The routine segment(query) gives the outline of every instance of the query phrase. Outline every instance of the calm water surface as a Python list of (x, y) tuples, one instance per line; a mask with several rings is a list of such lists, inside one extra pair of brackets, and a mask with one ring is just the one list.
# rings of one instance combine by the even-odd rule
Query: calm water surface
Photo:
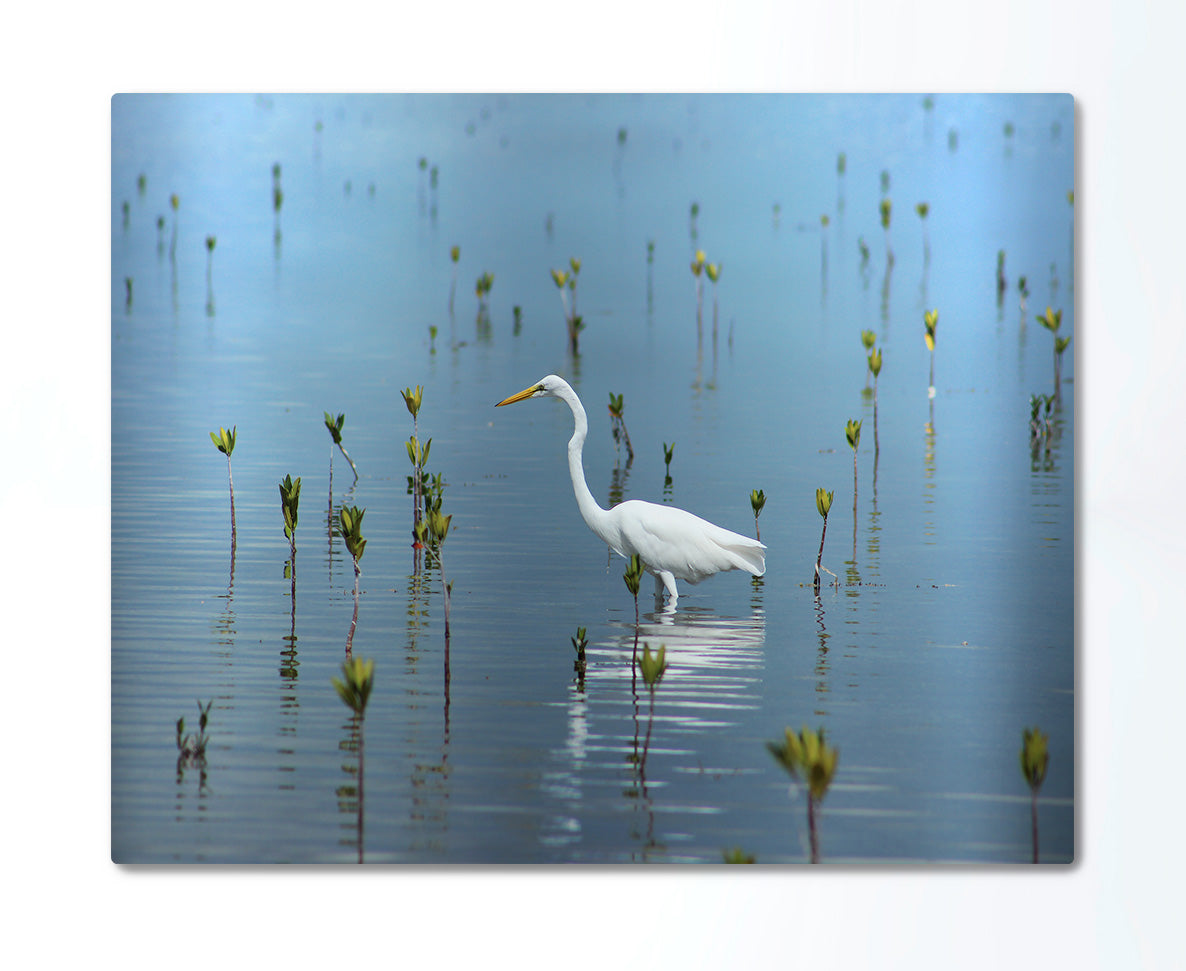
[[(718, 862), (734, 846), (770, 863), (807, 859), (806, 798), (764, 749), (787, 726), (824, 727), (841, 760), (820, 816), (822, 858), (829, 862), (1028, 861), (1031, 798), (1017, 766), (1023, 726), (1039, 725), (1050, 737), (1050, 768), (1038, 802), (1043, 860), (1074, 858), (1074, 350), (1066, 355), (1051, 448), (1030, 449), (1029, 395), (1053, 392), (1052, 336), (1033, 319), (1048, 303), (1063, 310), (1061, 334), (1075, 334), (1072, 249), (1073, 105), (1067, 97), (918, 97), (121, 97), (112, 102), (112, 856), (119, 862)], [(572, 416), (558, 401), (492, 406), (551, 371), (569, 378), (590, 411), (585, 471), (598, 501), (667, 500), (742, 533), (754, 528), (748, 493), (763, 488), (767, 576), (728, 573), (682, 591), (674, 616), (658, 610), (644, 580), (637, 631), (623, 567), (579, 520), (564, 460)], [(447, 696), (440, 571), (414, 568), (406, 440), (413, 428), (399, 390), (424, 386), (420, 428), (454, 520), (443, 561), (453, 588)], [(331, 499), (367, 508), (355, 654), (375, 660), (375, 685), (361, 734), (333, 690), (353, 612), (353, 563), (327, 522)], [(566, 353), (562, 305), (548, 271), (582, 259), (577, 303), (586, 322), (577, 359)], [(276, 483), (287, 474), (302, 477), (294, 598)], [(212, 701), (205, 765), (177, 765), (175, 721), (197, 728), (196, 700)], [(689, 263), (697, 247), (722, 266), (714, 336), (712, 287), (706, 281), (701, 339)], [(636, 639), (669, 655), (653, 707), (630, 662)], [(815, 487), (835, 490), (823, 562), (840, 580), (815, 594), (810, 583), (821, 529)], [(226, 461), (208, 436), (221, 425), (239, 430), (232, 462), (238, 534), (232, 550)], [(604, 403), (622, 392), (635, 461), (616, 451)], [(875, 417), (859, 332), (874, 329), (884, 356)], [(357, 483), (324, 427), (323, 412), (346, 413), (343, 440), (360, 473)], [(883, 169), (890, 174), (892, 268), (878, 214)], [(923, 310), (940, 309), (931, 399)], [(845, 420), (863, 418), (855, 501)], [(488, 318), (479, 319), (473, 281), (493, 272)], [(587, 628), (588, 671), (577, 679), (571, 637)], [(272, 205), (272, 164), (280, 162), (284, 202), (277, 221)], [(1006, 251), (1007, 294), (997, 301), (997, 251)], [(451, 245), (461, 246), (453, 314)], [(661, 446), (676, 442), (667, 484)], [(1024, 273), (1030, 293), (1023, 313), (1016, 284)]]

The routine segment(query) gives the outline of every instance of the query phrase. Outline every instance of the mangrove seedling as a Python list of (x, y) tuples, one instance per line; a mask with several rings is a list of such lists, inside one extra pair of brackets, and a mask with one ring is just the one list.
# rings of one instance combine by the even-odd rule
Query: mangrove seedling
[(854, 516), (856, 511), (858, 475), (857, 471), (857, 452), (859, 448), (862, 420), (849, 419), (846, 423), (845, 431), (846, 439), (853, 453), (854, 473)]
[(424, 506), (424, 467), (431, 448), (431, 439), (422, 444), (414, 434), (405, 444), (408, 456), (413, 468), (413, 474), (410, 478), (414, 505), (413, 525), (421, 519)]
[(837, 159), (837, 172), (839, 176), (844, 177), (846, 170), (846, 152), (839, 152)]
[(207, 254), (207, 281), (209, 286), (212, 278), (212, 255), (216, 245), (216, 237), (213, 235), (207, 235), (205, 242)]
[(125, 278), (125, 282), (126, 296), (125, 309), (130, 312), (133, 302), (133, 278), (129, 276)]
[(628, 452), (627, 467), (633, 462), (634, 454), (632, 446), (624, 420), (624, 406), (623, 401), (624, 395), (620, 394), (615, 396), (613, 392), (609, 392), (609, 403), (608, 408), (611, 419), (611, 429), (616, 448), (620, 451), (620, 444), (624, 439)]
[(438, 333), (438, 327), (435, 325), (428, 325), (428, 329), (430, 340), (430, 354), (436, 354), (435, 339)]
[(1021, 770), (1031, 790), (1032, 863), (1039, 863), (1038, 813), (1037, 808), (1038, 792), (1045, 778), (1049, 759), (1048, 746), (1048, 736), (1035, 727), (1023, 729), (1023, 745), (1019, 754)]
[(213, 699), (204, 706), (198, 699), (197, 704), (199, 712), (199, 733), (185, 733), (185, 721), (184, 717), (179, 718), (176, 724), (176, 743), (179, 753), (178, 764), (204, 760), (209, 738), (206, 733), (209, 710), (213, 703)]
[(163, 255), (165, 246), (164, 241), (164, 233), (166, 221), (164, 215), (158, 215), (156, 223), (157, 231), (157, 247), (158, 257)]
[(639, 659), (639, 668), (649, 693), (650, 701), (650, 708), (647, 728), (642, 757), (642, 770), (644, 773), (653, 723), (655, 691), (664, 674), (668, 667), (665, 656), (665, 645), (661, 645), (657, 653), (652, 655), (648, 642), (644, 642), (644, 650), (642, 655)]
[(640, 558), (637, 554), (633, 554), (630, 559), (623, 575), (623, 580), (634, 599), (636, 616), (636, 642), (637, 640), (637, 630), (639, 622), (638, 594), (642, 575), (644, 571)]
[(723, 862), (727, 864), (756, 864), (756, 856), (744, 851), (739, 847), (734, 847), (722, 852)]
[(784, 730), (785, 740), (777, 742), (767, 742), (767, 748), (793, 779), (805, 783), (808, 791), (808, 822), (811, 862), (820, 863), (819, 843), (816, 819), (816, 804), (823, 800), (834, 776), (838, 761), (838, 750), (827, 743), (823, 728), (817, 733), (804, 726), (799, 733), (794, 733), (789, 727)]
[(172, 233), (169, 252), (170, 260), (175, 262), (175, 257), (178, 233), (178, 222), (179, 196), (175, 193), (170, 196), (170, 204), (173, 214)]
[(336, 445), (346, 459), (353, 471), (355, 483), (359, 477), (355, 464), (345, 449), (342, 443), (342, 430), (345, 418), (344, 413), (337, 414), (336, 420), (329, 412), (324, 412), (324, 422), (332, 438), (330, 466), (330, 481), (332, 490), (332, 468), (333, 454), (332, 445)]
[(875, 438), (875, 453), (879, 453), (878, 418), (878, 378), (882, 364), (882, 354), (880, 349), (876, 348), (870, 351), (867, 361), (868, 365), (868, 371), (874, 375), (874, 416)]
[(861, 259), (861, 269), (866, 270), (868, 266), (870, 258), (870, 249), (863, 236), (859, 236), (857, 241)]
[(690, 208), (690, 237), (694, 241), (698, 238), (697, 221), (700, 208), (698, 202), (692, 201)]
[(880, 173), (880, 186), (881, 196), (887, 196), (890, 190), (891, 180), (889, 170), (882, 170)]
[(346, 644), (346, 655), (351, 656), (352, 642), (357, 624), (360, 568), (359, 562), (365, 550), (366, 542), (361, 533), (361, 523), (365, 514), (365, 509), (360, 509), (356, 506), (347, 506), (343, 505), (339, 512), (340, 534), (353, 560), (354, 572), (354, 586), (353, 591), (354, 607), (352, 620)]
[(750, 500), (755, 520), (756, 539), (760, 542), (760, 531), (758, 523), (759, 517), (764, 507), (766, 500), (763, 490), (757, 489), (750, 492)]
[(586, 649), (588, 644), (585, 627), (577, 627), (576, 636), (571, 638), (572, 644), (576, 653), (576, 658), (574, 662), (574, 670), (577, 674), (579, 679), (582, 684), (586, 671)]
[(817, 593), (820, 587), (821, 581), (820, 573), (821, 569), (831, 573), (827, 568), (822, 567), (822, 554), (826, 537), (827, 517), (833, 500), (834, 492), (827, 491), (822, 488), (816, 488), (816, 500), (817, 510), (823, 519), (823, 529), (821, 535), (821, 541), (815, 566), (814, 587)]
[(451, 515), (444, 515), (439, 511), (439, 500), (427, 517), (431, 540), (441, 575), (445, 621), (446, 661), (446, 685), (449, 678), (448, 655), (450, 636), (451, 585), (446, 579), (442, 550), (451, 525)]
[(512, 309), (513, 324), (512, 331), (513, 336), (517, 336), (520, 334), (522, 325), (522, 307), (519, 305), (514, 305)]
[[(867, 329), (862, 329), (860, 337), (867, 356), (874, 347), (876, 339), (874, 331)], [(866, 376), (866, 390), (869, 386), (869, 380), (870, 368), (867, 367)]]
[(421, 519), (422, 501), (422, 484), (424, 464), (427, 458), (431, 444), (431, 438), (422, 449), (418, 439), (418, 413), (422, 404), (423, 388), (418, 384), (415, 389), (406, 388), (401, 393), (408, 411), (413, 418), (414, 426), (413, 435), (406, 444), (409, 458), (413, 466), (414, 474), (412, 478), (413, 510), (413, 527)]
[(1006, 255), (1005, 250), (999, 249), (997, 256), (997, 300), (999, 305), (1003, 300), (1003, 298), (1008, 286), (1005, 271), (1005, 259)]
[(938, 319), (938, 309), (924, 311), (924, 325), (925, 329), (924, 340), (931, 355), (928, 391), (928, 397), (933, 398), (935, 394), (934, 381), (934, 356), (936, 337), (935, 333)]
[(284, 524), (284, 535), (289, 539), (292, 561), (295, 566), (295, 530), (297, 526), (299, 500), (301, 481), (300, 477), (293, 480), (290, 475), (286, 475), (285, 479), (279, 483), (279, 488)]
[(1019, 276), (1018, 284), (1019, 300), (1019, 307), (1023, 315), (1026, 311), (1027, 307), (1027, 300), (1030, 293), (1026, 275)]
[(1054, 335), (1054, 395), (1055, 401), (1061, 401), (1060, 388), (1061, 357), (1071, 339), (1071, 337), (1059, 338), (1058, 331), (1061, 324), (1062, 310), (1054, 310), (1048, 306), (1043, 314), (1036, 317), (1037, 321)]
[(211, 439), (220, 452), (226, 455), (227, 459), (232, 529), (232, 550), (235, 546), (237, 537), (233, 485), (233, 478), (231, 466), (231, 455), (235, 446), (237, 425), (228, 431), (220, 426), (218, 432), (209, 432)]
[(672, 479), (670, 473), (670, 464), (672, 460), (675, 444), (673, 441), (669, 447), (665, 441), (662, 445), (664, 453), (665, 466), (666, 470), (665, 475), (665, 486), (670, 487), (672, 483)]
[[(579, 334), (584, 326), (582, 318), (575, 313), (576, 289), (576, 274), (579, 270), (580, 260), (571, 259), (570, 264), (573, 268), (571, 272), (562, 270), (550, 269), (552, 279), (559, 291), (565, 318), (569, 352), (575, 355), (578, 351), (578, 342)], [(566, 288), (573, 292), (573, 303), (571, 309), (565, 292)]]
[(459, 267), (460, 247), (457, 245), (453, 245), (450, 250), (450, 256), (452, 264), (452, 274), (449, 301), (449, 310), (452, 314), (454, 307), (454, 299)]
[(568, 279), (568, 286), (572, 294), (572, 313), (574, 317), (578, 317), (577, 310), (577, 285), (582, 261), (578, 258), (570, 258), (570, 267), (571, 273)]
[(921, 220), (923, 237), (924, 253), (924, 262), (929, 261), (930, 256), (929, 237), (927, 229), (927, 217), (929, 213), (929, 204), (924, 201), (916, 204), (915, 209)]

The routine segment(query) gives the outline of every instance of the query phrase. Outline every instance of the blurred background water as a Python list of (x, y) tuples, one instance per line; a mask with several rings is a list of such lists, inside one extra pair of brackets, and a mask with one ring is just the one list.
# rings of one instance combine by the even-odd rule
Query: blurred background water
[[(764, 749), (789, 726), (824, 727), (841, 760), (819, 819), (825, 861), (1028, 861), (1031, 797), (1017, 765), (1023, 727), (1037, 725), (1050, 735), (1050, 769), (1039, 799), (1042, 860), (1069, 861), (1075, 853), (1074, 371), (1067, 353), (1050, 437), (1031, 447), (1030, 395), (1053, 393), (1053, 338), (1034, 318), (1048, 305), (1062, 310), (1061, 335), (1073, 335), (1073, 102), (1067, 96), (315, 96), (132, 96), (112, 100), (112, 857), (121, 862), (533, 862), (718, 861), (733, 846), (771, 863), (806, 859), (805, 797)], [(650, 717), (649, 697), (631, 675), (635, 607), (620, 578), (624, 567), (580, 522), (564, 460), (572, 416), (557, 402), (492, 405), (552, 371), (570, 380), (591, 415), (585, 469), (597, 500), (665, 499), (741, 533), (754, 528), (749, 491), (764, 489), (765, 578), (730, 573), (682, 590), (674, 617), (657, 610), (644, 580), (638, 643), (666, 644), (670, 668), (657, 691), (645, 776), (636, 754)], [(414, 569), (406, 440), (413, 428), (400, 389), (424, 386), (419, 425), (454, 524), (443, 554), (452, 592), (449, 696), (446, 700), (440, 575)], [(359, 833), (357, 730), (333, 689), (353, 611), (353, 564), (327, 522), (331, 454), (334, 510), (344, 501), (367, 508), (355, 655), (375, 659), (375, 687), (365, 719), (365, 788)], [(548, 272), (579, 257), (580, 356), (567, 352), (562, 304)], [(276, 485), (286, 474), (303, 478), (294, 602)], [(212, 702), (206, 764), (177, 766), (175, 720), (196, 728), (195, 699)], [(232, 553), (226, 461), (209, 440), (219, 425), (238, 428), (233, 458), (237, 533)], [(834, 489), (823, 561), (840, 583), (812, 591), (821, 524), (813, 494)], [(706, 280), (701, 334), (690, 262), (699, 248), (722, 267), (717, 292)], [(875, 445), (861, 329), (882, 348)], [(622, 393), (635, 461), (615, 449), (605, 403)], [(342, 440), (359, 469), (357, 484), (325, 428), (323, 412), (346, 414)], [(922, 314), (939, 309), (932, 398)], [(856, 496), (844, 422), (863, 419)], [(586, 627), (589, 668), (579, 681), (570, 639)], [(479, 317), (474, 280), (493, 273), (488, 315)], [(452, 313), (450, 246), (461, 247)], [(888, 235), (878, 218), (881, 198), (893, 200)], [(1007, 290), (997, 293), (998, 252), (1004, 251)], [(661, 446), (675, 442), (668, 486)], [(275, 163), (284, 204), (272, 207)]]

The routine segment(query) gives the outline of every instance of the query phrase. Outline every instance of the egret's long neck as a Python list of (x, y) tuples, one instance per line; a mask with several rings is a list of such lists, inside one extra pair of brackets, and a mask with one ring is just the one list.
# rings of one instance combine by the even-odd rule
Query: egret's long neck
[(573, 414), (574, 422), (574, 432), (568, 444), (568, 456), (569, 468), (575, 496), (581, 515), (590, 529), (603, 538), (606, 527), (607, 511), (599, 506), (588, 487), (583, 469), (582, 452), (588, 429), (587, 415), (576, 393), (567, 388), (559, 396), (568, 404)]

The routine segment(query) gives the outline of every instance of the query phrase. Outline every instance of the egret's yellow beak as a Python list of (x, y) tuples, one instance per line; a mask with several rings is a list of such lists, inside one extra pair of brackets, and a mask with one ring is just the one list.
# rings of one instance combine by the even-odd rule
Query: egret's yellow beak
[(512, 404), (528, 398), (534, 395), (542, 387), (539, 383), (528, 388), (497, 403), (496, 407)]

